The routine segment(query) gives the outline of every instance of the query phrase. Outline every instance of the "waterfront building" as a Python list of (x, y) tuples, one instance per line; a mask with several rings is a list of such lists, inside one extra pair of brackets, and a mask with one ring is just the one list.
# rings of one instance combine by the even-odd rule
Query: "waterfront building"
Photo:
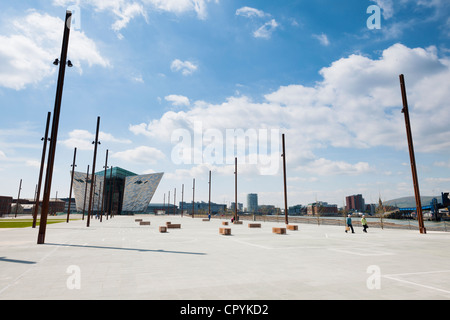
[(112, 214), (121, 215), (133, 214), (146, 212), (148, 206), (162, 178), (163, 173), (159, 173), (140, 175), (118, 167), (114, 167), (106, 170), (106, 181), (104, 181), (105, 171), (96, 172), (93, 179), (89, 174), (86, 178), (86, 173), (78, 172), (74, 172), (74, 176), (73, 187), (77, 211), (82, 212), (84, 207), (85, 212), (88, 211), (90, 195), (90, 187), (92, 182), (94, 186), (94, 191), (91, 211), (98, 212), (101, 210)]
[(252, 193), (247, 195), (247, 211), (250, 213), (254, 214), (258, 212), (258, 195)]
[(350, 211), (364, 212), (366, 208), (365, 207), (365, 203), (364, 199), (361, 194), (356, 194), (358, 195), (354, 195), (348, 196), (346, 198), (346, 208), (349, 212)]
[(338, 210), (337, 205), (333, 204), (329, 204), (326, 202), (318, 201), (307, 205), (307, 214), (310, 215), (329, 216), (333, 216), (338, 215)]

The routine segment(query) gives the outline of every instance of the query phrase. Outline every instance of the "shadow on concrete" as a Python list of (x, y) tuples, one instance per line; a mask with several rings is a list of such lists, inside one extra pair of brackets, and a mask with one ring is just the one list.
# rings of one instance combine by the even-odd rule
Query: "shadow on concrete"
[(55, 246), (61, 246), (72, 247), (85, 248), (100, 249), (119, 250), (132, 251), (143, 252), (164, 253), (180, 254), (197, 255), (206, 255), (206, 253), (196, 252), (171, 251), (165, 250), (146, 249), (130, 248), (113, 247), (101, 246), (86, 245), (66, 244), (47, 243), (44, 245)]
[(8, 262), (13, 263), (30, 264), (36, 264), (36, 262), (32, 261), (19, 260), (13, 259), (9, 259), (5, 257), (0, 257), (0, 262)]

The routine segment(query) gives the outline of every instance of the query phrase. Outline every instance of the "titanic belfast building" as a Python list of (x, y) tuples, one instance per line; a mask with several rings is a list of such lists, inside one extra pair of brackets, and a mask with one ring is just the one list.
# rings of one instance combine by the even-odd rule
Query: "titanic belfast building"
[(96, 172), (93, 180), (90, 174), (78, 172), (74, 172), (73, 188), (77, 211), (87, 213), (89, 207), (91, 183), (93, 183), (93, 200), (91, 204), (91, 208), (92, 212), (108, 212), (117, 215), (127, 215), (141, 213), (145, 212), (162, 178), (163, 173), (158, 173), (142, 175), (138, 175), (134, 173), (118, 167), (114, 167), (106, 170), (106, 176), (104, 171)]

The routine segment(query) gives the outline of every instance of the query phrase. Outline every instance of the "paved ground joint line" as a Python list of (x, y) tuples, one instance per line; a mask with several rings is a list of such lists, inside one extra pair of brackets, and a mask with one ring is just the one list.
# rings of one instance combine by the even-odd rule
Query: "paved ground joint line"
[(382, 275), (382, 277), (388, 279), (404, 283), (429, 289), (442, 292), (450, 295), (450, 291), (442, 289), (427, 285), (425, 285), (411, 281), (406, 280), (397, 278), (398, 277), (404, 276), (419, 275), (429, 274), (444, 273), (449, 273), (450, 271), (450, 270), (443, 270), (439, 271), (422, 272), (410, 273), (397, 274), (387, 275)]

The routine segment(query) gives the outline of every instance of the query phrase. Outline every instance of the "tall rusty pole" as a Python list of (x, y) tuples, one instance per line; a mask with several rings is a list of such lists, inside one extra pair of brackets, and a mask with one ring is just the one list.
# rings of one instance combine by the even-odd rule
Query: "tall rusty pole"
[(235, 173), (234, 171), (235, 177), (235, 200), (234, 221), (237, 221), (237, 205), (238, 207), (237, 198), (237, 157), (235, 157)]
[(106, 157), (104, 169), (104, 175), (103, 188), (101, 205), (101, 209), (100, 222), (102, 222), (103, 212), (104, 214), (103, 209), (105, 208), (103, 208), (105, 200), (106, 188), (106, 174), (108, 166), (107, 167), (108, 159), (108, 154), (109, 150), (107, 148), (106, 153)]
[(176, 205), (176, 188), (174, 188), (174, 214), (176, 215), (177, 214)]
[(92, 170), (91, 180), (92, 180), (90, 191), (89, 206), (87, 220), (87, 227), (91, 226), (90, 225), (90, 217), (92, 208), (93, 196), (93, 189), (95, 181), (95, 168), (97, 151), (97, 147), (99, 143), (98, 138), (99, 135), (100, 117), (97, 118), (97, 123), (95, 141), (93, 141), (94, 147), (94, 152)]
[(286, 225), (289, 224), (288, 221), (288, 214), (287, 195), (287, 190), (286, 171), (286, 162), (285, 143), (285, 136), (286, 135), (282, 134), (282, 149), (283, 165), (284, 185), (284, 194), (285, 214), (285, 223)]
[(109, 189), (110, 189), (108, 193), (109, 195), (108, 194), (107, 211), (107, 220), (109, 215), (109, 218), (112, 218), (111, 213), (113, 198), (113, 179), (112, 174), (113, 170), (113, 166), (111, 166), (110, 171)]
[(85, 211), (86, 199), (87, 193), (87, 189), (89, 178), (89, 164), (87, 167), (87, 171), (85, 181), (85, 187), (84, 198), (83, 209), (82, 216), (82, 220), (84, 220)]
[(184, 194), (184, 184), (182, 184), (182, 193), (181, 208), (181, 217), (183, 217), (183, 210)]
[(20, 195), (22, 187), (22, 179), (20, 179), (20, 183), (19, 187), (17, 200), (16, 204), (15, 213), (15, 217), (17, 217), (18, 210), (19, 204)]
[(75, 166), (76, 158), (77, 148), (74, 148), (74, 154), (72, 168), (71, 179), (69, 195), (69, 201), (68, 206), (67, 219), (66, 221), (68, 224), (69, 220), (71, 203), (72, 189), (73, 185), (74, 173), (76, 165)]
[(209, 172), (209, 198), (208, 211), (208, 215), (212, 214), (211, 213), (211, 169)]
[(195, 177), (193, 180), (193, 193), (192, 208), (192, 218), (194, 218), (195, 208), (194, 204), (195, 188)]
[(48, 112), (44, 137), (40, 138), (43, 142), (43, 149), (41, 158), (41, 162), (39, 176), (37, 187), (36, 197), (36, 201), (33, 212), (33, 219), (32, 228), (36, 227), (37, 216), (39, 207), (40, 197), (40, 193), (42, 181), (44, 166), (44, 161), (45, 163), (47, 145), (49, 128), (51, 115), (51, 112)]
[(400, 76), (400, 83), (403, 103), (403, 107), (402, 112), (404, 114), (408, 143), (410, 158), (411, 167), (414, 187), (415, 196), (416, 204), (416, 208), (420, 234), (426, 234), (426, 229), (424, 225), (422, 210), (420, 195), (418, 179), (414, 151), (413, 140), (411, 130), (410, 120), (409, 113), (406, 90), (404, 76), (402, 73)]
[(55, 158), (60, 112), (61, 106), (65, 72), (67, 60), (67, 55), (70, 31), (72, 12), (70, 11), (66, 11), (62, 48), (59, 63), (59, 71), (53, 118), (49, 150), (49, 152), (44, 190), (43, 202), (41, 210), (41, 216), (37, 244), (45, 244), (45, 238), (47, 219), (49, 208), (49, 203), (53, 173), (54, 162)]

